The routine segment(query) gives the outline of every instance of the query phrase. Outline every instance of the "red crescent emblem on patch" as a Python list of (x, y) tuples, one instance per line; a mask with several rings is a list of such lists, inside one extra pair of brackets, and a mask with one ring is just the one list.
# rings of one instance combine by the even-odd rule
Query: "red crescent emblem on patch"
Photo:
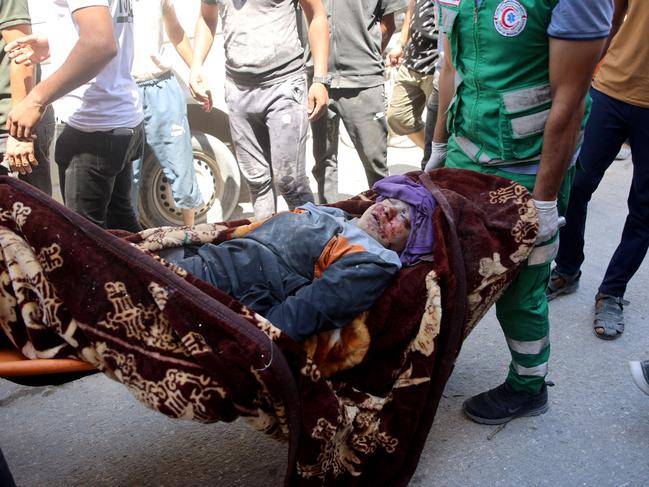
[(525, 28), (527, 20), (527, 12), (524, 6), (517, 0), (502, 0), (494, 12), (494, 27), (498, 33), (505, 37), (513, 37), (519, 35)]
[[(514, 10), (510, 7), (509, 7), (505, 9), (501, 15), (501, 22), (504, 27), (509, 29), (513, 28), (517, 20), (515, 16), (515, 14)], [(511, 14), (510, 17), (512, 21), (511, 23), (507, 20), (508, 14)]]

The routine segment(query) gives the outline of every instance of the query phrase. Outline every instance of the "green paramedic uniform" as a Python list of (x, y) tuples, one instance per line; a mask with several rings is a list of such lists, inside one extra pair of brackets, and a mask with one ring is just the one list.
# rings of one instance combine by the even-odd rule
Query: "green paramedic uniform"
[[(446, 167), (466, 169), (505, 177), (524, 185), (529, 191), (533, 191), (543, 143), (543, 131), (551, 106), (551, 95), (549, 77), (549, 40), (547, 29), (557, 0), (482, 0), (477, 7), (475, 0), (439, 0), (441, 29), (449, 40), (453, 64), (456, 69), (456, 92), (448, 111), (449, 140)], [(535, 393), (541, 389), (547, 372), (550, 351), (548, 307), (545, 291), (550, 273), (550, 265), (558, 246), (558, 235), (537, 246), (520, 273), (496, 304), (497, 314), (512, 356), (507, 380), (514, 390)], [(558, 195), (559, 213), (564, 214), (575, 168), (567, 172)]]

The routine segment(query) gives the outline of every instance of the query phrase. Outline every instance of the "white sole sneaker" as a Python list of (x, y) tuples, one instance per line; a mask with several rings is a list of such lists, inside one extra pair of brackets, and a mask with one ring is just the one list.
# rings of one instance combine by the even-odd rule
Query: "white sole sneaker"
[(639, 361), (630, 361), (629, 366), (632, 377), (635, 383), (645, 394), (649, 395), (649, 383), (646, 378), (642, 369), (641, 362)]

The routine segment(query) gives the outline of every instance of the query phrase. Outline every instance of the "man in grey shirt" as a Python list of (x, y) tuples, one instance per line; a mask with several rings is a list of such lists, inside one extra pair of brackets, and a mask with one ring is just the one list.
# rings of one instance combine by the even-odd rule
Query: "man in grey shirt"
[(51, 106), (46, 109), (43, 118), (36, 128), (37, 134), (36, 140), (20, 141), (10, 136), (6, 127), (7, 116), (12, 106), (26, 97), (28, 93), (33, 87), (35, 77), (37, 82), (40, 77), (40, 66), (12, 63), (4, 49), (8, 43), (32, 33), (27, 0), (0, 0), (0, 175), (8, 174), (7, 168), (19, 173), (19, 177), (51, 196), (52, 190), (50, 171), (49, 146), (54, 132), (54, 114)]
[(318, 193), (321, 204), (338, 201), (338, 136), (339, 124), (342, 119), (365, 169), (369, 188), (378, 180), (388, 175), (387, 162), (387, 143), (386, 102), (384, 88), (384, 64), (382, 53), (395, 29), (394, 14), (407, 8), (407, 0), (323, 0), (329, 16), (330, 44), (328, 71), (330, 75), (329, 101), (326, 116), (311, 122), (315, 163), (313, 174), (318, 184)]
[(208, 110), (212, 107), (211, 93), (202, 72), (202, 65), (212, 45), (219, 14), (221, 18), (226, 60), (225, 98), (228, 106), (231, 133), (239, 166), (250, 190), (255, 215), (258, 219), (268, 217), (276, 211), (275, 185), (291, 209), (313, 200), (306, 172), (306, 138), (309, 120), (314, 120), (324, 112), (328, 97), (325, 85), (327, 71), (328, 39), (326, 12), (320, 0), (299, 0), (307, 21), (309, 40), (315, 67), (316, 81), (307, 92), (304, 55), (297, 28), (295, 0), (260, 0), (255, 2), (240, 0), (202, 0), (200, 15), (196, 27), (193, 59), (190, 77), (190, 89), (194, 97)]

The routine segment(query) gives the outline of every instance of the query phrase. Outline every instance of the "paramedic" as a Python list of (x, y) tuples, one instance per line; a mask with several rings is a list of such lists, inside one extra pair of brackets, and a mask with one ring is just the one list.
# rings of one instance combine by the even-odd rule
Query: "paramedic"
[(483, 424), (502, 424), (516, 417), (542, 414), (548, 410), (547, 387), (545, 383), (550, 352), (548, 308), (545, 290), (550, 273), (550, 264), (556, 252), (559, 214), (566, 206), (580, 138), (589, 104), (587, 91), (593, 71), (609, 31), (613, 8), (611, 0), (542, 0), (447, 0), (439, 2), (440, 28), (444, 35), (444, 60), (440, 82), (440, 119), (436, 126), (432, 153), (427, 170), (445, 161), (447, 167), (460, 168), (507, 177), (525, 186), (532, 193), (539, 218), (539, 229), (536, 246), (527, 263), (496, 304), (496, 312), (512, 356), (506, 381), (496, 388), (468, 399), (464, 404), (464, 411), (470, 419)]

